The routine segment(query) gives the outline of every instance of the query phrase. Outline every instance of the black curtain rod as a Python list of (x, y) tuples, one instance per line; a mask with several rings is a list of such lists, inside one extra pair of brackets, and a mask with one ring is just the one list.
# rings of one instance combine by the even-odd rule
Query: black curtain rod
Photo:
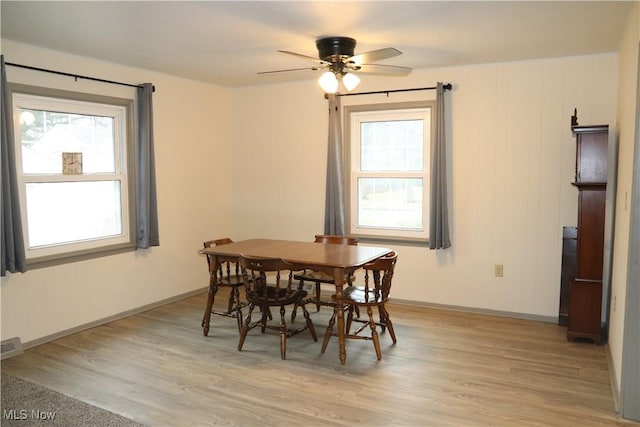
[[(143, 87), (140, 85), (138, 85), (120, 82), (97, 78), (93, 77), (85, 76), (52, 70), (30, 66), (7, 62), (5, 62), (5, 65), (21, 68), (38, 71), (71, 77), (78, 79), (83, 79), (106, 83), (119, 85), (138, 88)], [(152, 86), (153, 92), (155, 92), (155, 86)]]
[[(362, 92), (354, 93), (336, 94), (336, 96), (355, 96), (359, 95), (382, 94), (387, 94), (397, 92), (417, 91), (424, 90), (435, 90), (438, 88), (435, 86), (433, 87), (416, 88), (406, 89), (402, 89), (390, 90), (380, 91)], [(448, 83), (443, 85), (443, 90), (452, 90), (452, 83)], [(326, 94), (325, 97), (329, 97)]]

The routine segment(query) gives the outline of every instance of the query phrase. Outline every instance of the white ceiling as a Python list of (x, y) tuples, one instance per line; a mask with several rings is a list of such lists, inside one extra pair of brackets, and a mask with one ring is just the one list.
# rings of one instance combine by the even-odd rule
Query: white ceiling
[[(277, 52), (278, 48), (316, 57), (315, 40), (323, 36), (347, 36), (357, 39), (356, 53), (392, 46), (403, 52), (402, 56), (386, 60), (383, 64), (406, 66), (414, 69), (588, 54), (616, 51), (632, 1), (544, 1), (538, 2), (516, 1), (333, 1), (327, 2), (249, 1), (110, 1), (104, 2), (10, 1), (2, 0), (0, 4), (2, 38), (107, 61), (231, 87), (316, 78), (316, 73), (307, 71), (258, 76), (259, 71), (306, 67), (314, 64)], [(59, 65), (58, 71), (76, 72)]]

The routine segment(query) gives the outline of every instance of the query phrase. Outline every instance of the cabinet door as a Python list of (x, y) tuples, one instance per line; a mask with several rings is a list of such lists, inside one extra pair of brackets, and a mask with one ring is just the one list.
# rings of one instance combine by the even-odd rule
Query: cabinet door
[(608, 155), (607, 151), (608, 141), (608, 133), (586, 133), (577, 136), (577, 147), (576, 182), (581, 183), (603, 183), (607, 181), (607, 163)]
[(576, 277), (583, 279), (587, 279), (602, 280), (604, 241), (604, 232), (605, 210), (606, 192), (604, 188), (581, 188), (579, 194), (577, 261)]
[(602, 282), (576, 279), (572, 284), (570, 297), (569, 312), (568, 338), (589, 338), (600, 344), (601, 336), (601, 314), (602, 292)]
[(568, 326), (570, 292), (571, 282), (575, 279), (576, 269), (577, 237), (577, 227), (563, 227), (562, 263), (561, 266), (561, 284), (558, 325)]

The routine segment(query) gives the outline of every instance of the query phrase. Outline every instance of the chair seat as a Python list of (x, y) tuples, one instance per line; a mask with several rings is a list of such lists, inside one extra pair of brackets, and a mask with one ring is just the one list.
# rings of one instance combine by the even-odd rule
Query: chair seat
[[(245, 285), (246, 298), (249, 303), (249, 310), (243, 324), (238, 345), (238, 352), (242, 349), (249, 330), (260, 325), (263, 334), (267, 328), (279, 331), (280, 339), (280, 351), (282, 360), (286, 359), (286, 348), (287, 338), (308, 329), (313, 339), (317, 342), (317, 335), (312, 321), (306, 308), (304, 299), (307, 295), (306, 291), (293, 289), (292, 284), (294, 271), (292, 265), (281, 259), (256, 257), (241, 255), (239, 261)], [(300, 306), (303, 311), (306, 323), (304, 327), (293, 329), (287, 327), (285, 319), (285, 309), (286, 305)], [(280, 320), (277, 325), (269, 325), (268, 322), (271, 318), (271, 310), (272, 306), (279, 306)], [(260, 320), (255, 322), (251, 321), (253, 312), (256, 307), (260, 308), (261, 313)]]
[[(311, 281), (316, 282), (329, 283), (334, 284), (334, 279), (333, 275), (318, 271), (307, 270), (303, 273), (294, 275), (295, 280)], [(345, 283), (348, 279), (349, 275), (345, 275), (344, 277)]]
[(261, 289), (259, 293), (255, 291), (249, 292), (247, 294), (247, 301), (258, 306), (278, 306), (299, 303), (307, 296), (307, 292), (303, 290), (295, 290), (287, 296), (287, 289), (283, 288), (277, 289), (272, 286), (267, 286), (266, 296)]
[[(344, 299), (347, 303), (351, 302), (362, 305), (368, 305), (366, 304), (376, 305), (384, 302), (384, 298), (380, 295), (376, 298), (375, 292), (373, 290), (369, 290), (368, 295), (366, 295), (364, 287), (360, 286), (350, 286), (344, 289)], [(335, 300), (335, 295), (333, 297)]]

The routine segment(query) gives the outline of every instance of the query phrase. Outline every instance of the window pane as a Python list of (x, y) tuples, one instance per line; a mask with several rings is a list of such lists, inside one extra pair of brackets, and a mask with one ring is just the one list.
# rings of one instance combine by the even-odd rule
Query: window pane
[(424, 167), (423, 162), (423, 127), (423, 120), (402, 120), (398, 121), (378, 121), (361, 123), (361, 170), (366, 171), (422, 171)]
[(55, 244), (74, 242), (122, 235), (122, 212), (120, 198), (120, 181), (95, 181), (88, 182), (29, 183), (26, 185), (29, 244), (30, 248)]
[(23, 173), (28, 174), (62, 174), (62, 152), (81, 152), (83, 161), (82, 168), (84, 173), (115, 173), (114, 130), (114, 119), (110, 117), (64, 113), (32, 109), (20, 108), (20, 131), (21, 136)]
[(422, 178), (358, 178), (358, 227), (409, 229), (421, 230), (423, 226), (422, 204), (423, 184)]

